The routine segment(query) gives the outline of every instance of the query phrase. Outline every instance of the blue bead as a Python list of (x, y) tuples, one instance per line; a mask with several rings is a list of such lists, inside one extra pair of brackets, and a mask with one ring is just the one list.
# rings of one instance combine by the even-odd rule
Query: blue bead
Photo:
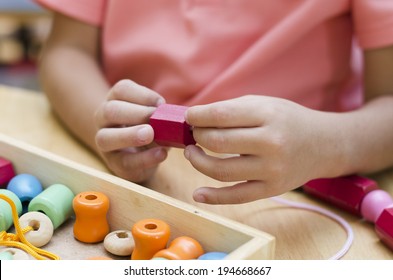
[(226, 253), (220, 252), (209, 252), (202, 255), (197, 259), (200, 260), (220, 260), (224, 259), (227, 255)]
[(11, 191), (16, 194), (22, 203), (23, 204), (24, 212), (26, 212), (29, 202), (35, 197), (43, 191), (42, 183), (34, 176), (29, 174), (18, 174), (12, 178), (8, 184), (7, 189)]

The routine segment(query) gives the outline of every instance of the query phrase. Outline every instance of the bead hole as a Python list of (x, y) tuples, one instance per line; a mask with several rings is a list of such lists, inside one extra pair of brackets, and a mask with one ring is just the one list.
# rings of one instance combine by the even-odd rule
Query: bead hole
[(128, 238), (128, 234), (125, 232), (120, 232), (116, 233), (116, 236), (121, 239), (122, 238)]
[(40, 222), (35, 220), (31, 221), (30, 221), (28, 225), (32, 227), (34, 231), (35, 231), (39, 230), (40, 226)]
[(157, 225), (152, 223), (148, 223), (150, 224), (146, 224), (145, 227), (146, 229), (151, 230), (155, 230), (157, 227)]
[(85, 198), (88, 200), (93, 200), (97, 199), (97, 196), (95, 195), (89, 194), (91, 195), (87, 195)]

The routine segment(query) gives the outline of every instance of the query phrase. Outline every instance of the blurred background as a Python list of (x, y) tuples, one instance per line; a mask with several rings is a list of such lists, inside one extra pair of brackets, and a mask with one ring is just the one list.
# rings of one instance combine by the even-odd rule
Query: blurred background
[(44, 42), (50, 31), (51, 20), (51, 16), (49, 12), (41, 8), (31, 0), (0, 0), (0, 84), (40, 91), (40, 88), (37, 77), (37, 61)]

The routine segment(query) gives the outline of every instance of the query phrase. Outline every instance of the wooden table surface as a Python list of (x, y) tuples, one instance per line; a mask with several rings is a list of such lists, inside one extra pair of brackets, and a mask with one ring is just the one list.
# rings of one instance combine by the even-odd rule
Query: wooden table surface
[[(346, 240), (346, 232), (338, 223), (329, 218), (314, 212), (292, 208), (278, 203), (270, 199), (266, 199), (239, 205), (212, 206), (195, 203), (192, 199), (192, 193), (195, 188), (208, 185), (215, 186), (222, 186), (223, 184), (206, 177), (194, 169), (184, 158), (182, 149), (171, 149), (168, 159), (160, 166), (155, 176), (149, 184), (152, 189), (205, 209), (241, 222), (268, 233), (276, 237), (276, 246), (275, 259), (282, 260), (294, 259), (299, 260), (328, 259), (338, 251)], [(45, 96), (41, 93), (15, 88), (0, 85), (0, 132), (33, 145), (67, 158), (105, 172), (109, 172), (100, 160), (67, 132), (67, 131), (51, 112), (50, 106)], [(380, 242), (374, 230), (374, 225), (359, 218), (330, 206), (304, 194), (300, 191), (293, 191), (281, 196), (289, 200), (320, 206), (337, 214), (346, 220), (351, 226), (354, 232), (354, 241), (349, 251), (342, 259), (360, 260), (361, 259), (372, 260), (393, 259), (393, 252)], [(372, 176), (382, 188), (393, 194), (393, 168)]]

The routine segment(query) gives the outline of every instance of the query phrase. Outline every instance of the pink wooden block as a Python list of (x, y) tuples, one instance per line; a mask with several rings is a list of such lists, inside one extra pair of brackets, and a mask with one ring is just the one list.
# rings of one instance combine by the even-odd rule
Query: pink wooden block
[(14, 169), (12, 163), (8, 160), (0, 157), (0, 187), (2, 188), (6, 188), (6, 185), (15, 175)]
[(360, 207), (363, 199), (366, 195), (368, 193), (374, 190), (378, 189), (377, 183), (370, 179), (356, 175), (349, 175), (351, 176), (337, 177), (339, 178), (318, 179), (310, 181), (303, 186), (303, 190), (307, 193), (319, 198), (345, 210), (357, 215), (361, 215)]
[(392, 207), (384, 209), (384, 210), (378, 219), (375, 224), (375, 229), (377, 234), (383, 243), (387, 245), (389, 248), (393, 250), (393, 205)]
[(190, 126), (186, 123), (185, 118), (185, 113), (188, 107), (184, 106), (167, 104), (163, 104), (158, 106), (156, 110), (153, 114), (150, 119), (150, 124), (153, 128), (154, 132), (154, 141), (158, 144), (164, 146), (169, 146), (174, 147), (183, 148), (191, 144), (196, 144), (192, 134), (192, 130)]

